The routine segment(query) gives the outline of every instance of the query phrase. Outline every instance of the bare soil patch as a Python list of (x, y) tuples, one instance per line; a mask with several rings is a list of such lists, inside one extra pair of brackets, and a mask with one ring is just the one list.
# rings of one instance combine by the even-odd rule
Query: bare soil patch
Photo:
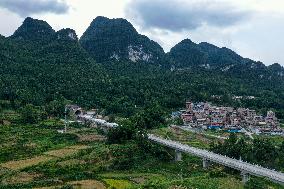
[(105, 185), (101, 182), (94, 180), (83, 180), (79, 181), (75, 181), (69, 182), (67, 183), (70, 184), (76, 189), (106, 189)]
[(88, 149), (90, 147), (86, 145), (72, 145), (74, 146), (70, 146), (66, 148), (78, 150)]
[(20, 184), (32, 182), (35, 178), (39, 177), (41, 175), (37, 174), (33, 173), (34, 174), (23, 172), (21, 172), (9, 178), (3, 180), (2, 183), (5, 184), (17, 184), (22, 183)]
[(79, 150), (68, 148), (64, 148), (62, 149), (49, 151), (43, 154), (45, 154), (51, 156), (53, 156), (59, 158), (63, 158), (69, 156), (70, 156), (77, 153), (78, 151)]
[(135, 177), (137, 178), (133, 178), (129, 180), (138, 184), (142, 184), (146, 182), (144, 181), (148, 180), (143, 177)]
[(76, 154), (80, 150), (89, 148), (89, 146), (83, 145), (73, 145), (75, 146), (71, 146), (57, 150), (52, 150), (44, 153), (44, 155), (38, 156), (31, 158), (23, 160), (14, 161), (10, 161), (5, 163), (0, 164), (0, 167), (6, 168), (14, 170), (20, 170), (25, 168), (28, 167), (39, 164), (40, 163), (46, 162), (53, 159), (58, 158), (62, 158), (70, 156)]
[(63, 161), (58, 163), (58, 165), (63, 167), (67, 166), (78, 165), (84, 164), (85, 162), (81, 160), (75, 159), (71, 159), (69, 160)]
[(2, 167), (14, 170), (20, 170), (25, 168), (28, 167), (39, 164), (40, 163), (48, 161), (52, 159), (53, 159), (53, 157), (42, 155), (43, 156), (39, 156), (32, 158), (24, 160), (15, 161), (11, 161), (1, 164), (0, 165)]
[(68, 146), (68, 147), (56, 150), (49, 151), (45, 153), (47, 155), (56, 157), (61, 158), (67, 157), (75, 154), (78, 153), (79, 150), (81, 150), (89, 148), (89, 146), (85, 145), (74, 145), (72, 146)]
[(81, 135), (82, 134), (78, 135), (80, 143), (81, 142), (88, 142), (101, 141), (105, 141), (106, 139), (105, 137), (101, 135), (91, 134), (87, 134)]

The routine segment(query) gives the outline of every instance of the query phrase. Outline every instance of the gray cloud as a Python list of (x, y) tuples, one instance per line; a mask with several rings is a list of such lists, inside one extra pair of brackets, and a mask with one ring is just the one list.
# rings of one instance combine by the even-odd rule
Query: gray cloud
[(228, 2), (212, 0), (144, 0), (132, 0), (126, 9), (126, 13), (127, 17), (134, 21), (144, 29), (160, 29), (172, 31), (177, 32), (184, 30), (193, 30), (205, 25), (220, 27), (226, 27), (231, 26), (249, 17), (250, 13), (247, 11), (238, 9)]
[(57, 0), (0, 0), (0, 7), (6, 8), (10, 11), (15, 13), (23, 17), (25, 17), (34, 14), (50, 13), (61, 14), (66, 13), (69, 9), (68, 5), (63, 1)]

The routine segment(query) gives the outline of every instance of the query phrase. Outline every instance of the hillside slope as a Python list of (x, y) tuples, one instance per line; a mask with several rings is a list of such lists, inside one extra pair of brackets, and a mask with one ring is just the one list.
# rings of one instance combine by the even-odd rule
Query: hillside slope
[[(123, 19), (109, 19), (102, 17), (97, 17), (79, 41), (75, 31), (71, 29), (63, 29), (56, 32), (44, 21), (27, 18), (14, 35), (8, 38), (0, 37), (0, 57), (1, 63), (0, 78), (0, 99), (16, 102), (15, 107), (20, 107), (28, 103), (39, 105), (44, 105), (60, 96), (86, 107), (104, 109), (106, 114), (118, 114), (122, 116), (129, 116), (152, 103), (157, 102), (163, 106), (168, 111), (177, 109), (183, 106), (185, 100), (190, 99), (194, 101), (211, 101), (227, 105), (251, 107), (264, 111), (271, 108), (275, 110), (279, 118), (284, 118), (284, 73), (283, 68), (278, 63), (267, 67), (261, 63), (243, 58), (229, 49), (217, 47), (206, 43), (196, 44), (189, 40), (185, 40), (172, 49), (170, 53), (165, 56), (163, 50), (158, 44), (143, 36), (139, 35), (130, 23)], [(143, 52), (135, 57), (135, 61), (130, 56), (129, 45), (142, 45)], [(255, 100), (246, 100), (236, 101), (232, 99), (234, 95), (243, 96), (255, 96)], [(143, 59), (144, 53), (153, 55), (148, 59)], [(109, 59), (115, 51), (120, 56)], [(221, 99), (214, 98), (217, 94)]]
[(164, 52), (158, 43), (151, 40), (147, 37), (139, 34), (133, 26), (127, 20), (123, 19), (110, 19), (103, 17), (98, 17), (92, 21), (89, 27), (83, 35), (80, 40), (81, 45), (84, 47), (97, 62), (101, 62), (109, 60), (129, 60), (133, 62), (143, 61), (149, 63), (157, 63), (164, 56)]

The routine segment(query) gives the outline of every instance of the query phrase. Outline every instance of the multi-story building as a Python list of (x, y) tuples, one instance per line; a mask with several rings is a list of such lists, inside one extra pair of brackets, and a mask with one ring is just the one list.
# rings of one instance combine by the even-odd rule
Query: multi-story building
[(214, 106), (207, 102), (206, 103), (202, 102), (196, 103), (190, 102), (186, 102), (186, 110), (182, 111), (181, 117), (185, 124), (191, 124), (192, 126), (203, 127), (204, 125), (211, 126), (217, 126), (229, 128), (233, 127), (238, 128), (242, 128), (246, 127), (253, 128), (275, 129), (279, 128), (279, 123), (273, 111), (268, 111), (266, 116), (258, 115), (255, 110), (240, 108), (235, 109), (232, 107), (222, 107)]

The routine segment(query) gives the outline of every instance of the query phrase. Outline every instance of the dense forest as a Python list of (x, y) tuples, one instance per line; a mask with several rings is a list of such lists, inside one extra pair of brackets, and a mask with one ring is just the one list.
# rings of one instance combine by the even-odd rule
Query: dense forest
[[(211, 101), (220, 104), (256, 108), (259, 112), (264, 112), (268, 109), (276, 110), (278, 118), (284, 118), (284, 69), (278, 63), (267, 67), (262, 63), (243, 58), (227, 48), (220, 48), (206, 43), (196, 44), (189, 40), (185, 40), (173, 48), (169, 53), (165, 54), (160, 46), (146, 37), (139, 34), (130, 23), (122, 19), (110, 19), (99, 17), (93, 21), (81, 39), (79, 41), (74, 29), (64, 29), (56, 32), (44, 21), (27, 18), (24, 22), (12, 36), (7, 38), (0, 37), (0, 92), (1, 106), (7, 106), (11, 108), (20, 109), (30, 104), (49, 116), (59, 115), (63, 113), (64, 103), (76, 103), (87, 108), (99, 108), (107, 114), (115, 114), (125, 117), (129, 117), (150, 104), (159, 103), (167, 112), (183, 107), (186, 100), (201, 101)], [(255, 99), (248, 99), (234, 100), (232, 96), (255, 96)]]

